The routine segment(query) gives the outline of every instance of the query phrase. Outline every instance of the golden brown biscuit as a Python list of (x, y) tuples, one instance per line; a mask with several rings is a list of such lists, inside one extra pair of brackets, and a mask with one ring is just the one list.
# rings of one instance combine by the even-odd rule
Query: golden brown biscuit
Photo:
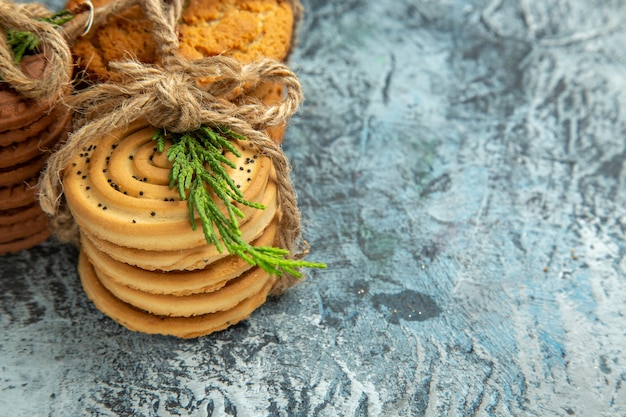
[(209, 56), (222, 55), (231, 56), (241, 62), (246, 63), (265, 57), (281, 60), (286, 58), (291, 42), (294, 17), (290, 2), (277, 0), (190, 0), (183, 14), (179, 30), (181, 40), (180, 53), (188, 59), (198, 59)]
[[(143, 122), (138, 122), (127, 128), (114, 131), (104, 138), (94, 138), (93, 144), (87, 146), (73, 161), (64, 176), (64, 190), (68, 206), (77, 222), (83, 229), (95, 237), (121, 246), (145, 250), (187, 249), (207, 245), (201, 226), (194, 230), (189, 226), (189, 213), (187, 201), (181, 201), (177, 190), (170, 188), (168, 176), (171, 166), (165, 155), (167, 151), (161, 153), (156, 151), (156, 144), (151, 139), (155, 130)], [(266, 200), (266, 191), (272, 162), (244, 141), (232, 142), (242, 155), (238, 158), (230, 153), (225, 154), (238, 166), (234, 169), (227, 167), (226, 171), (240, 190), (246, 200), (274, 204), (275, 195)], [(246, 206), (241, 206), (244, 217), (238, 222), (243, 230), (249, 227), (256, 229), (254, 233), (257, 237), (271, 220), (273, 215), (261, 226), (247, 224), (260, 210)], [(224, 204), (216, 198), (216, 206), (225, 213)]]
[[(229, 254), (223, 249), (221, 253), (214, 244), (208, 245), (205, 240), (196, 246), (185, 249), (180, 249), (175, 246), (171, 246), (166, 249), (158, 250), (148, 250), (114, 244), (104, 239), (96, 237), (83, 227), (82, 232), (96, 248), (108, 254), (116, 260), (148, 270), (161, 270), (165, 271), (186, 270), (204, 269), (208, 264), (218, 261)], [(276, 185), (272, 181), (268, 186), (268, 191), (261, 203), (267, 207), (263, 210), (257, 210), (255, 215), (240, 228), (242, 241), (250, 242), (258, 238), (276, 215), (277, 208), (276, 203)], [(189, 222), (185, 226), (181, 226), (179, 233), (186, 232), (190, 229)], [(154, 236), (146, 235), (144, 239), (154, 239)]]
[[(158, 294), (185, 295), (215, 291), (223, 287), (227, 281), (237, 277), (253, 267), (240, 257), (230, 255), (211, 263), (207, 264), (204, 268), (190, 271), (180, 270), (173, 270), (168, 272), (160, 270), (147, 270), (118, 261), (96, 247), (89, 238), (84, 236), (81, 240), (83, 250), (96, 269), (106, 272), (110, 279), (121, 285), (148, 293)], [(276, 235), (278, 221), (276, 217), (259, 238), (253, 242), (253, 246), (271, 246), (274, 242)], [(157, 254), (155, 258), (161, 258)]]
[(174, 317), (190, 317), (232, 309), (241, 302), (259, 292), (268, 283), (270, 276), (258, 267), (253, 268), (239, 276), (227, 282), (225, 286), (216, 291), (181, 296), (168, 294), (153, 294), (140, 291), (120, 284), (110, 277), (106, 270), (94, 267), (94, 271), (101, 284), (117, 298), (126, 303), (153, 314)]
[[(187, 59), (197, 59), (210, 56), (220, 55), (231, 56), (243, 62), (249, 62), (262, 57), (284, 60), (290, 50), (294, 21), (293, 8), (290, 1), (280, 0), (188, 0), (178, 27), (180, 40), (179, 52)], [(78, 40), (72, 47), (78, 66), (89, 79), (103, 81), (114, 77), (108, 67), (108, 62), (126, 60), (131, 56), (145, 63), (156, 63), (158, 59), (152, 32), (152, 23), (145, 18), (140, 6), (135, 6), (119, 14), (108, 18), (106, 24), (94, 29), (86, 36)], [(69, 0), (65, 8), (70, 9), (78, 4), (80, 0)], [(93, 0), (96, 7), (109, 3), (111, 0)]]
[(101, 284), (85, 254), (81, 252), (79, 259), (78, 270), (85, 293), (98, 309), (130, 330), (151, 334), (157, 334), (170, 335), (182, 338), (190, 338), (197, 337), (227, 328), (249, 317), (251, 313), (266, 301), (267, 295), (276, 281), (276, 277), (270, 277), (268, 283), (259, 292), (248, 298), (229, 310), (191, 317), (173, 317), (154, 315), (126, 304), (115, 297)]

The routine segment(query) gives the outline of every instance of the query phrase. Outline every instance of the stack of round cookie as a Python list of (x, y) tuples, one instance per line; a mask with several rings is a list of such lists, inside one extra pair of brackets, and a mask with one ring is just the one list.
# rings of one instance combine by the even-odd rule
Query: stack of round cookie
[[(195, 337), (225, 328), (246, 318), (265, 301), (277, 278), (237, 257), (217, 250), (216, 246), (207, 244), (201, 226), (194, 230), (190, 227), (188, 201), (181, 201), (176, 190), (169, 187), (170, 162), (152, 139), (155, 129), (140, 120), (127, 128), (114, 131), (105, 137), (95, 138), (74, 159), (64, 174), (64, 190), (68, 206), (81, 231), (81, 249), (79, 271), (84, 288), (88, 296), (100, 310), (131, 330), (170, 335), (186, 338)], [(272, 246), (277, 232), (277, 195), (274, 170), (270, 160), (245, 141), (234, 141), (241, 157), (225, 153), (237, 167), (226, 169), (246, 200), (263, 204), (265, 210), (238, 205), (245, 215), (239, 222), (243, 240), (258, 246)], [(225, 211), (223, 203), (216, 198), (216, 205)]]
[[(39, 206), (36, 193), (36, 188), (40, 172), (43, 168), (50, 153), (56, 144), (65, 138), (70, 128), (71, 114), (69, 108), (61, 103), (55, 105), (57, 97), (48, 99), (31, 99), (23, 97), (6, 83), (0, 82), (0, 254), (29, 248), (43, 241), (49, 237), (48, 219)], [(25, 74), (31, 78), (42, 78), (48, 62), (42, 54), (22, 58), (21, 67)]]
[[(188, 201), (181, 201), (176, 189), (169, 188), (169, 176), (172, 165), (151, 139), (155, 129), (140, 121), (102, 137), (96, 137), (77, 155), (64, 173), (63, 184), (66, 201), (81, 233), (81, 252), (78, 269), (85, 292), (98, 309), (131, 330), (189, 338), (207, 334), (225, 328), (246, 318), (265, 301), (268, 294), (275, 286), (277, 278), (233, 255), (218, 251), (215, 245), (207, 243), (198, 218), (196, 231), (190, 227)], [(232, 56), (245, 64), (265, 57), (284, 61), (290, 51), (296, 17), (294, 10), (297, 0), (188, 0), (179, 22), (180, 56), (190, 60), (217, 55)], [(72, 50), (82, 77), (89, 83), (117, 81), (118, 75), (109, 68), (109, 62), (126, 60), (129, 56), (145, 63), (158, 62), (150, 21), (145, 18), (141, 7), (136, 6), (108, 18), (106, 22), (75, 43)], [(244, 141), (234, 141), (241, 157), (226, 153), (238, 168), (226, 170), (248, 201), (262, 203), (264, 210), (238, 205), (244, 215), (239, 224), (243, 240), (256, 246), (273, 246), (278, 232), (277, 188), (274, 169), (270, 160)], [(250, 95), (268, 105), (275, 105), (284, 99), (281, 85), (266, 82), (258, 84)], [(272, 126), (267, 133), (277, 142), (281, 142), (285, 126)], [(96, 8), (111, 0), (93, 0)], [(67, 6), (71, 8), (76, 0), (69, 0)]]

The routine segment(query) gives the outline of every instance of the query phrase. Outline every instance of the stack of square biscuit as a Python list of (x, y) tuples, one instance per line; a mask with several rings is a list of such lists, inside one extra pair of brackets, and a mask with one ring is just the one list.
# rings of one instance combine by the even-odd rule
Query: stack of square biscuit
[[(47, 216), (42, 211), (37, 200), (36, 189), (39, 175), (55, 145), (65, 139), (71, 123), (71, 113), (68, 107), (57, 101), (58, 97), (41, 99), (32, 99), (23, 97), (8, 84), (0, 82), (0, 253), (13, 252), (29, 248), (47, 239), (50, 235)], [(21, 62), (21, 68), (28, 77), (41, 79), (44, 75), (47, 64), (46, 58), (42, 55), (24, 57)]]

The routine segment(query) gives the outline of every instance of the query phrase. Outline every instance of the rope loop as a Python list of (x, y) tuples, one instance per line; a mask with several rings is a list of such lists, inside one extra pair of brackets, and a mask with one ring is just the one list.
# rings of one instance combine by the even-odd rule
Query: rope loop
[[(36, 99), (56, 97), (68, 88), (72, 75), (72, 61), (70, 49), (62, 33), (55, 28), (52, 24), (38, 20), (42, 13), (41, 8), (34, 8), (28, 5), (17, 4), (4, 0), (0, 0), (0, 79), (9, 84), (24, 97)], [(32, 33), (39, 39), (41, 51), (48, 61), (45, 75), (40, 79), (32, 79), (23, 72), (19, 65), (15, 65), (13, 53), (8, 43), (6, 34), (8, 30), (12, 30)]]

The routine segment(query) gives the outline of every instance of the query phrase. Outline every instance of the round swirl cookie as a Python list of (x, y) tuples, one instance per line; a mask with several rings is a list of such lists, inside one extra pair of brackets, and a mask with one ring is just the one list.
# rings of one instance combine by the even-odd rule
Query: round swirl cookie
[[(167, 150), (159, 153), (152, 138), (155, 130), (145, 122), (139, 121), (129, 127), (111, 132), (104, 138), (94, 138), (93, 143), (84, 147), (83, 151), (73, 160), (64, 175), (63, 186), (68, 206), (80, 228), (91, 236), (124, 247), (152, 251), (182, 250), (206, 246), (206, 241), (202, 228), (191, 229), (190, 225), (188, 202), (180, 199), (177, 189), (169, 186), (171, 165), (166, 156)], [(270, 160), (244, 141), (234, 141), (234, 145), (242, 155), (237, 157), (230, 153), (225, 154), (235, 164), (237, 168), (226, 167), (225, 171), (237, 186), (246, 200), (272, 205), (276, 201), (275, 193), (266, 193), (272, 167)], [(249, 222), (261, 212), (253, 207), (238, 205), (244, 216), (239, 222), (242, 230), (252, 228), (251, 237), (259, 236), (274, 216), (264, 216), (264, 222)], [(226, 215), (225, 204), (218, 199), (215, 204)], [(195, 223), (200, 224), (200, 218), (196, 216)]]
[[(113, 243), (108, 240), (98, 237), (85, 227), (82, 227), (82, 238), (89, 240), (91, 244), (101, 251), (106, 253), (115, 260), (150, 271), (155, 270), (166, 271), (189, 270), (201, 269), (229, 255), (225, 252), (219, 250), (214, 244), (208, 245), (204, 239), (199, 245), (188, 248), (179, 248), (175, 246), (169, 246), (165, 249), (150, 250)], [(242, 240), (249, 243), (261, 236), (277, 213), (276, 185), (273, 179), (266, 188), (266, 192), (259, 202), (264, 205), (265, 210), (254, 210), (253, 215), (240, 228)], [(189, 225), (181, 225), (179, 229), (175, 229), (178, 235), (189, 232)], [(144, 239), (154, 239), (153, 235), (144, 235)]]

